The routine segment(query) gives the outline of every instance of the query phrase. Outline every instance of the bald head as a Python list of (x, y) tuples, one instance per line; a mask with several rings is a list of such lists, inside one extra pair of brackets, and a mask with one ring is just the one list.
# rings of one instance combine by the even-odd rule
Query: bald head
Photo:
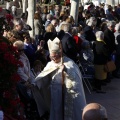
[(104, 107), (97, 103), (91, 103), (86, 106), (85, 107), (83, 110), (82, 119), (83, 120), (107, 120), (107, 116), (106, 109)]

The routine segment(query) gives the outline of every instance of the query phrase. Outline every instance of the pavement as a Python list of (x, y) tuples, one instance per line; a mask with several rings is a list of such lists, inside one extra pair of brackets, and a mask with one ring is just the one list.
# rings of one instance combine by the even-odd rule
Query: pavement
[(83, 88), (85, 88), (85, 92), (86, 96), (87, 104), (90, 103), (94, 102), (98, 103), (102, 105), (106, 108), (108, 116), (108, 120), (120, 120), (120, 77), (119, 79), (113, 78), (110, 83), (107, 84), (107, 86), (104, 86), (102, 87), (105, 92), (106, 90), (106, 93), (105, 94), (99, 93), (98, 93), (91, 91), (91, 95), (89, 92), (86, 88), (86, 86)]

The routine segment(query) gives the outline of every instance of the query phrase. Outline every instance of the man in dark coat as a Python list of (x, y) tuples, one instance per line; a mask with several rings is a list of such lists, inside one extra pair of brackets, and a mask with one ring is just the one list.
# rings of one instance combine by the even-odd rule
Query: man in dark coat
[(109, 51), (105, 42), (104, 41), (104, 33), (102, 31), (98, 31), (97, 33), (96, 31), (96, 40), (93, 44), (94, 61), (95, 74), (94, 78), (95, 76), (95, 82), (96, 92), (99, 93), (104, 93), (106, 92), (102, 91), (102, 87), (103, 81), (105, 81), (107, 78), (107, 72), (105, 72), (104, 67), (104, 66), (107, 62), (108, 61)]
[(84, 35), (85, 39), (89, 41), (90, 42), (96, 41), (96, 38), (95, 33), (97, 30), (92, 29), (95, 28), (96, 28), (97, 21), (95, 17), (90, 17), (86, 22), (87, 25), (84, 29)]
[(76, 60), (77, 56), (77, 51), (75, 42), (70, 32), (71, 32), (71, 25), (69, 24), (65, 24), (64, 27), (64, 31), (65, 33), (62, 39), (61, 40), (63, 48), (63, 53), (70, 58), (76, 62), (77, 58)]
[(113, 21), (109, 21), (107, 25), (108, 26), (106, 30), (104, 32), (104, 40), (107, 45), (109, 49), (111, 55), (115, 50), (116, 48), (115, 43), (115, 39), (114, 32), (115, 22)]
[[(113, 21), (109, 21), (107, 24), (107, 28), (104, 32), (104, 40), (109, 50), (110, 56), (109, 55), (109, 60), (111, 60), (111, 56), (116, 53), (115, 37), (114, 34), (115, 22)], [(110, 77), (111, 79), (110, 75), (111, 76), (108, 72), (108, 81)], [(116, 74), (115, 76), (113, 71), (112, 74), (115, 78), (116, 76)]]

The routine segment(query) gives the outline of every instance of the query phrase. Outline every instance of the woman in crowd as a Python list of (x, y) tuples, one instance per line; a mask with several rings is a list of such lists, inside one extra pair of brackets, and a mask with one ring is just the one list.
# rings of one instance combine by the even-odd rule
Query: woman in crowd
[(104, 33), (102, 31), (98, 31), (97, 33), (96, 31), (96, 40), (93, 45), (94, 60), (95, 74), (95, 82), (96, 92), (99, 93), (105, 93), (104, 90), (103, 92), (101, 87), (104, 80), (106, 80), (107, 76), (107, 73), (104, 69), (106, 62), (107, 64), (109, 54), (107, 46), (105, 42), (104, 41)]
[(35, 39), (36, 45), (38, 45), (40, 40), (41, 40), (42, 28), (43, 27), (42, 24), (42, 19), (40, 18), (40, 14), (38, 12), (34, 14), (34, 21), (35, 35)]

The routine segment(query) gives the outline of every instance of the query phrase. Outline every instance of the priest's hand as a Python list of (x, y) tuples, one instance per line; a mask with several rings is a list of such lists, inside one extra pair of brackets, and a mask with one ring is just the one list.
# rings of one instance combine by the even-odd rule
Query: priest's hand
[(63, 71), (65, 67), (63, 63), (60, 67), (61, 70)]

